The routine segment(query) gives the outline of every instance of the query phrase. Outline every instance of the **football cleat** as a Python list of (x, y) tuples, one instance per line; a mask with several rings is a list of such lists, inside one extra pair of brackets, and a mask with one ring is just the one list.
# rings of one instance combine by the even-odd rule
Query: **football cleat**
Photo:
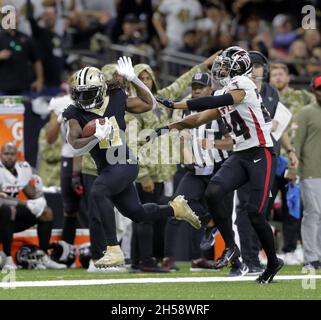
[(223, 252), (221, 257), (219, 258), (215, 264), (215, 268), (220, 269), (224, 267), (228, 266), (229, 262), (235, 259), (240, 257), (240, 251), (237, 246), (232, 247), (234, 248), (226, 248)]
[(106, 268), (119, 266), (123, 266), (125, 263), (125, 261), (123, 253), (119, 245), (115, 245), (113, 246), (107, 246), (106, 252), (105, 250), (104, 252), (104, 256), (100, 259), (95, 262), (94, 265), (97, 268)]
[(201, 228), (201, 223), (198, 216), (193, 211), (188, 204), (186, 199), (182, 195), (178, 195), (174, 200), (169, 202), (169, 205), (173, 208), (174, 212), (174, 215), (177, 220), (184, 220), (191, 224), (194, 228), (199, 229)]
[(271, 268), (267, 267), (263, 273), (256, 279), (256, 282), (260, 284), (266, 284), (272, 282), (272, 281), (274, 277), (280, 269), (284, 266), (284, 262), (282, 259), (278, 258), (278, 266), (274, 268)]
[(247, 265), (245, 263), (241, 262), (239, 258), (235, 258), (231, 263), (231, 267), (232, 266), (229, 274), (227, 275), (230, 276), (242, 276), (246, 275), (249, 271), (249, 269)]
[(207, 228), (206, 227), (205, 233), (200, 243), (200, 249), (205, 251), (210, 249), (214, 246), (215, 242), (215, 237), (218, 232), (219, 232), (216, 226), (213, 227)]

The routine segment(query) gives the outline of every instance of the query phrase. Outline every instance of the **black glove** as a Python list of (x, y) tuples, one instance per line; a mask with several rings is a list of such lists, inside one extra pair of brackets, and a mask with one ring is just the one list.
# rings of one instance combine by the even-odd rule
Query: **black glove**
[(81, 176), (81, 174), (77, 172), (74, 172), (72, 178), (72, 187), (74, 191), (78, 196), (82, 196), (84, 193), (84, 187), (82, 183)]
[(152, 141), (161, 135), (167, 133), (169, 131), (169, 127), (168, 126), (164, 126), (159, 128), (154, 129), (154, 131), (146, 137), (146, 140), (147, 142)]
[(172, 109), (174, 109), (174, 102), (172, 100), (162, 97), (156, 97), (156, 100), (167, 108)]

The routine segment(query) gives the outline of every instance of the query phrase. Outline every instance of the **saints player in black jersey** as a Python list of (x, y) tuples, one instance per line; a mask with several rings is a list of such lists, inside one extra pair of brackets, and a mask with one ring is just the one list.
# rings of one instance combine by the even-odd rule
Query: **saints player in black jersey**
[[(135, 75), (130, 58), (122, 57), (118, 61), (117, 72), (133, 84), (137, 93), (137, 97), (127, 97), (126, 93), (120, 88), (114, 87), (109, 91), (104, 75), (99, 69), (92, 67), (85, 67), (74, 74), (71, 80), (72, 97), (75, 103), (71, 105), (64, 111), (63, 116), (68, 128), (67, 139), (76, 155), (80, 155), (90, 152), (97, 166), (99, 174), (90, 190), (93, 209), (91, 213), (92, 224), (102, 224), (104, 229), (107, 249), (103, 257), (93, 263), (99, 268), (118, 266), (124, 264), (124, 257), (117, 240), (115, 223), (114, 206), (116, 206), (121, 213), (135, 222), (143, 222), (155, 221), (166, 216), (174, 216), (178, 219), (186, 220), (196, 228), (201, 228), (200, 221), (188, 205), (184, 197), (178, 196), (168, 205), (159, 205), (152, 203), (141, 205), (137, 192), (133, 183), (138, 175), (138, 166), (136, 160), (125, 142), (125, 133), (126, 126), (124, 118), (125, 111), (139, 113), (151, 110), (156, 101), (150, 91)], [(90, 137), (82, 138), (82, 130), (86, 124), (96, 118), (96, 132)], [(92, 234), (91, 241), (102, 241)], [(100, 124), (98, 118), (105, 118), (105, 124)]]

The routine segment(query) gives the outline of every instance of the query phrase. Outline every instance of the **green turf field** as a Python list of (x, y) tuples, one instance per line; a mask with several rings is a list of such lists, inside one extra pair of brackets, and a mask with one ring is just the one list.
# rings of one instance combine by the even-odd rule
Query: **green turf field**
[[(239, 282), (199, 283), (165, 283), (113, 284), (78, 286), (33, 287), (9, 289), (0, 288), (0, 299), (31, 299), (35, 300), (48, 299), (106, 299), (110, 300), (125, 299), (135, 300), (145, 299), (168, 300), (190, 299), (194, 300), (211, 299), (218, 299), (222, 300), (235, 299), (321, 299), (321, 279), (311, 281), (315, 281), (315, 289), (303, 289), (302, 284), (302, 280), (277, 280), (268, 285), (259, 285), (252, 281)], [(42, 270), (18, 270), (16, 273), (16, 281), (32, 281), (65, 280), (106, 279), (116, 279), (168, 277), (221, 277), (226, 276), (228, 269), (218, 272), (189, 272), (189, 263), (180, 263), (180, 272), (160, 274), (125, 273), (99, 274), (88, 274), (84, 269), (71, 269), (66, 271)], [(301, 271), (301, 267), (285, 267), (278, 275), (304, 275)], [(307, 283), (311, 285), (310, 279)], [(321, 271), (316, 273), (321, 275)], [(0, 272), (0, 277), (3, 276)]]

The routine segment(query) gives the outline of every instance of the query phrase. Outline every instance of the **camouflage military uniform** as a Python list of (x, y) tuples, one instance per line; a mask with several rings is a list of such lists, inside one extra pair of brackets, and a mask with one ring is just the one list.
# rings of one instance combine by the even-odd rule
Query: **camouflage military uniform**
[(287, 131), (292, 143), (293, 141), (294, 135), (293, 120), (297, 113), (305, 106), (311, 103), (315, 102), (315, 98), (313, 94), (303, 89), (301, 90), (296, 90), (292, 88), (289, 88), (285, 93), (281, 94), (280, 95), (280, 100), (292, 113), (292, 118), (288, 126), (288, 127)]
[(103, 66), (101, 70), (104, 74), (106, 78), (107, 81), (110, 81), (111, 80), (113, 75), (116, 71), (117, 64), (107, 64)]
[(53, 144), (48, 144), (46, 140), (46, 126), (41, 129), (38, 142), (39, 148), (38, 170), (39, 174), (43, 181), (43, 185), (46, 187), (53, 186), (60, 186), (60, 172), (61, 154), (61, 150), (63, 142), (62, 138), (59, 133), (58, 138)]
[[(140, 170), (136, 181), (140, 183), (150, 180), (154, 182), (163, 182), (173, 177), (176, 171), (176, 164), (161, 164), (161, 155), (165, 153), (165, 152), (169, 154), (169, 163), (176, 163), (175, 159), (172, 158), (173, 154), (171, 147), (170, 146), (172, 141), (165, 136), (159, 138), (156, 145), (149, 145), (149, 150), (153, 150), (153, 146), (162, 146), (156, 154), (158, 159), (154, 159), (157, 164), (153, 164), (153, 160), (147, 152), (144, 157), (139, 157)], [(177, 99), (180, 96), (188, 89), (192, 77), (195, 73), (207, 70), (207, 66), (202, 64), (191, 69), (191, 70), (184, 74), (168, 87), (158, 90), (157, 83), (152, 69), (147, 64), (139, 64), (134, 67), (135, 72), (138, 77), (143, 71), (149, 72), (153, 80), (152, 92), (154, 95), (163, 96), (173, 100)], [(170, 117), (167, 109), (158, 103), (157, 105), (153, 110), (140, 114), (136, 114), (126, 113), (127, 133), (132, 127), (137, 126), (137, 131), (138, 133), (145, 129), (153, 129), (168, 124), (171, 118)], [(138, 142), (138, 145), (133, 145), (129, 140), (129, 146), (136, 155), (137, 153), (137, 147), (142, 147), (145, 143), (144, 138), (140, 137), (141, 142)]]
[(87, 154), (85, 154), (82, 158), (81, 171), (84, 175), (85, 174), (91, 175), (98, 176), (97, 168), (95, 163), (93, 159), (89, 153)]

